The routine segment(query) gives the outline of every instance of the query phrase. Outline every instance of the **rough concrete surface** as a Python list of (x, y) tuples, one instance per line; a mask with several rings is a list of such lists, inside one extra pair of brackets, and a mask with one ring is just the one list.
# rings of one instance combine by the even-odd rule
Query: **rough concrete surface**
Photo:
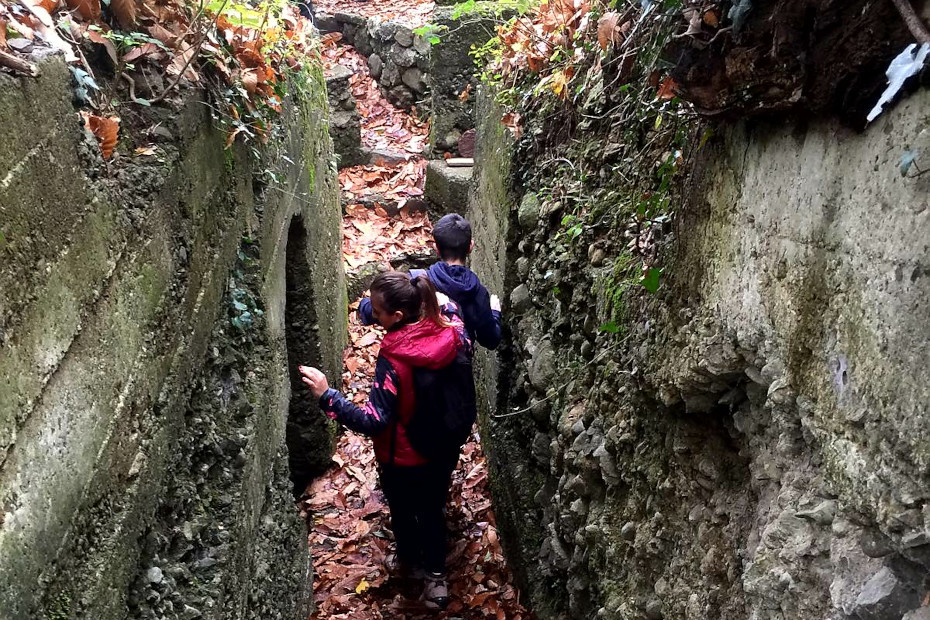
[[(307, 256), (320, 317), (315, 362), (331, 370), (339, 365), (344, 334), (344, 288), (339, 249), (339, 218), (322, 75), (313, 75), (313, 102), (287, 113), (288, 138), (272, 142), (260, 167), (241, 150), (223, 151), (224, 135), (211, 127), (208, 112), (192, 92), (176, 109), (153, 108), (151, 114), (180, 139), (160, 143), (162, 160), (134, 158), (124, 149), (105, 168), (94, 139), (77, 123), (67, 67), (51, 59), (38, 80), (1, 78), (0, 119), (6, 137), (0, 161), (0, 250), (4, 259), (0, 276), (0, 507), (0, 618), (285, 618), (306, 611), (309, 600), (304, 528), (288, 498), (285, 429), (290, 390), (283, 322), (285, 298), (283, 238), (272, 221), (286, 229), (296, 216), (315, 223)], [(252, 178), (257, 170), (272, 170), (290, 192), (274, 192)], [(326, 455), (332, 444), (322, 440), (313, 448)], [(24, 123), (23, 118), (44, 118), (42, 124)]]
[(463, 213), (467, 207), (469, 193), (472, 183), (473, 167), (449, 167), (443, 159), (429, 161), (427, 166), (424, 193), (433, 210), (439, 214), (454, 213)]
[[(500, 353), (482, 360), (483, 439), (488, 447), (494, 496), (506, 550), (540, 618), (900, 618), (921, 605), (930, 571), (929, 437), (930, 281), (926, 276), (930, 247), (928, 176), (902, 178), (897, 164), (904, 149), (926, 150), (930, 93), (923, 89), (900, 103), (861, 134), (830, 121), (737, 123), (718, 127), (718, 136), (690, 163), (692, 172), (659, 292), (627, 307), (622, 337), (602, 331), (614, 255), (604, 255), (602, 240), (624, 235), (616, 229), (572, 247), (558, 233), (560, 215), (551, 201), (527, 199), (522, 185), (510, 177), (512, 151), (507, 134), (493, 119), (479, 124), (475, 196), (469, 207), (477, 244), (472, 267), (503, 300), (509, 337)], [(485, 100), (477, 118), (499, 119)]]

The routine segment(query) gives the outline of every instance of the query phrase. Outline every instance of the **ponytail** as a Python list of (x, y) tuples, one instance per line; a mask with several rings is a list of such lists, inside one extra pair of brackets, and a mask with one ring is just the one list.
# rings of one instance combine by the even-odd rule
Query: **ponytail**
[(440, 326), (446, 326), (447, 322), (443, 318), (441, 314), (437, 298), (437, 292), (433, 284), (427, 276), (419, 275), (411, 281), (418, 294), (421, 301), (421, 307), (424, 316)]
[(370, 288), (372, 294), (378, 294), (387, 310), (391, 312), (400, 311), (405, 316), (400, 325), (414, 323), (425, 317), (442, 326), (448, 325), (441, 314), (438, 302), (436, 289), (428, 277), (421, 275), (412, 279), (406, 274), (399, 272), (388, 272), (377, 275)]

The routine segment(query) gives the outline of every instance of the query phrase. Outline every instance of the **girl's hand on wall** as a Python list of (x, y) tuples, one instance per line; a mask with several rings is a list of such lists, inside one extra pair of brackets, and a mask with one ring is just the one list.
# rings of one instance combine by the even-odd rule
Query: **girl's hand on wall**
[(313, 367), (299, 366), (298, 369), (301, 375), (302, 381), (309, 386), (311, 393), (315, 398), (319, 399), (328, 388), (328, 381), (324, 374), (318, 369)]

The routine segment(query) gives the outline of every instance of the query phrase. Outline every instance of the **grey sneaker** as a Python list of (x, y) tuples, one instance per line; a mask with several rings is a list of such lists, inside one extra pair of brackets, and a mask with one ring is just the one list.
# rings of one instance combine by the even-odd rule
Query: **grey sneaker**
[(425, 586), (421, 599), (428, 608), (435, 609), (444, 609), (449, 603), (450, 599), (448, 586), (445, 574), (441, 573), (437, 573), (427, 572), (424, 581)]

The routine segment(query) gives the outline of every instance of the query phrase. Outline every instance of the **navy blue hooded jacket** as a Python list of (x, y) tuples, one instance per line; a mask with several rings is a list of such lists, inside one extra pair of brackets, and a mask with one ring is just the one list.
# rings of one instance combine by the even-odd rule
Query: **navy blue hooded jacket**
[[(490, 295), (475, 273), (465, 266), (453, 265), (443, 262), (437, 262), (426, 273), (438, 291), (445, 294), (459, 306), (466, 329), (472, 340), (489, 349), (495, 349), (501, 341), (501, 316), (499, 311), (490, 308)], [(370, 298), (363, 298), (359, 306), (359, 318), (363, 324), (371, 324), (375, 322), (372, 313)]]

